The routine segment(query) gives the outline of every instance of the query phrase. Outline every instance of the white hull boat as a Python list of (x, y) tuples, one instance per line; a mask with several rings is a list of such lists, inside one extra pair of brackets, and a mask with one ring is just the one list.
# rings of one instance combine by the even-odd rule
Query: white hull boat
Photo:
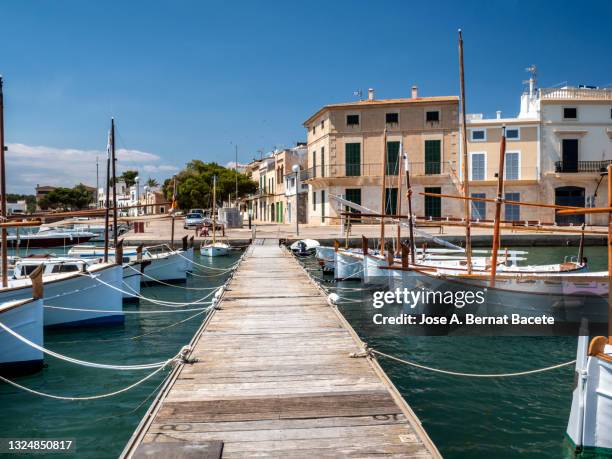
[[(30, 299), (3, 302), (0, 306), (0, 323), (36, 344), (42, 347), (44, 338), (43, 329), (43, 299)], [(43, 353), (18, 339), (3, 329), (0, 329), (0, 374), (5, 376), (29, 374), (40, 370), (43, 365)], [(28, 294), (31, 295), (31, 289), (27, 289)]]
[(141, 270), (145, 268), (142, 262), (130, 262), (123, 264), (123, 269), (122, 290), (125, 292), (121, 295), (125, 301), (138, 301), (140, 296), (142, 278), (143, 278)]
[(335, 250), (334, 247), (329, 247), (319, 246), (315, 248), (315, 255), (324, 273), (330, 273), (334, 271)]
[(361, 254), (348, 251), (339, 251), (335, 252), (334, 269), (334, 278), (337, 280), (360, 280), (363, 275), (363, 258)]
[(580, 336), (578, 342), (577, 357), (575, 369), (575, 381), (571, 409), (566, 433), (576, 452), (586, 453), (589, 457), (612, 457), (612, 344), (604, 337), (596, 337), (589, 344), (587, 336)]
[(318, 241), (310, 239), (305, 239), (294, 242), (290, 246), (290, 250), (295, 254), (299, 256), (308, 256), (313, 254), (320, 245)]
[(212, 257), (225, 256), (229, 254), (230, 248), (229, 244), (221, 243), (217, 243), (202, 245), (201, 248), (201, 252), (202, 256)]

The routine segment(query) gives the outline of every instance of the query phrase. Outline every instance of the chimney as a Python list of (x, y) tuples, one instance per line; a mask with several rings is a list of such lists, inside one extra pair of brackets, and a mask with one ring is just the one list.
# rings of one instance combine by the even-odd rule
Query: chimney
[(418, 88), (415, 84), (414, 86), (413, 84), (412, 89), (411, 97), (414, 99), (418, 98)]
[(368, 100), (373, 101), (374, 99), (374, 90), (373, 88), (369, 88), (368, 91)]
[(501, 110), (497, 110), (496, 113), (496, 119), (501, 119), (501, 114), (502, 114)]

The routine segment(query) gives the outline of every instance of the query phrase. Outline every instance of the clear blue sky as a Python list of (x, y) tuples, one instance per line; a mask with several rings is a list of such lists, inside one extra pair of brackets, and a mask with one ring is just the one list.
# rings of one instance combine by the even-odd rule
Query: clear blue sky
[[(494, 113), (499, 108), (509, 115), (516, 113), (526, 65), (537, 64), (541, 87), (560, 83), (612, 85), (612, 2), (546, 2), (540, 1), (468, 2), (346, 1), (315, 2), (247, 1), (218, 2), (98, 1), (26, 1), (1, 2), (0, 73), (5, 77), (6, 135), (8, 144), (24, 144), (13, 150), (14, 175), (9, 174), (9, 190), (25, 189), (40, 181), (78, 181), (76, 165), (83, 169), (84, 180), (91, 183), (95, 168), (90, 155), (80, 155), (80, 151), (104, 151), (109, 116), (116, 116), (120, 135), (118, 147), (150, 153), (146, 174), (162, 178), (192, 158), (223, 163), (233, 161), (233, 142), (239, 144), (239, 161), (244, 162), (274, 146), (291, 145), (306, 137), (301, 123), (323, 104), (352, 100), (354, 90), (374, 87), (378, 98), (409, 96), (411, 84), (417, 84), (421, 95), (458, 95), (457, 28), (464, 30), (468, 112)], [(73, 169), (32, 171), (30, 166), (53, 160), (57, 154), (57, 165), (66, 160)], [(123, 167), (142, 165), (136, 157), (125, 156)], [(30, 162), (19, 162), (16, 153), (30, 154)]]

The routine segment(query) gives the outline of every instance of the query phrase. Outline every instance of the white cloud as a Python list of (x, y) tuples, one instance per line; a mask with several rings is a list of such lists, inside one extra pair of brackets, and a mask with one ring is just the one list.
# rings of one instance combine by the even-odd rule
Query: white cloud
[[(8, 151), (6, 156), (7, 166), (7, 184), (8, 192), (33, 193), (36, 184), (71, 187), (80, 182), (93, 186), (96, 184), (96, 159), (98, 159), (100, 184), (106, 175), (106, 151), (92, 150), (85, 150), (70, 148), (59, 148), (44, 146), (32, 146), (18, 143), (8, 144)], [(152, 153), (137, 150), (119, 149), (117, 153), (117, 162), (118, 174), (127, 169), (136, 169), (149, 173), (153, 178), (161, 179), (178, 170), (174, 165), (160, 164), (161, 156)]]

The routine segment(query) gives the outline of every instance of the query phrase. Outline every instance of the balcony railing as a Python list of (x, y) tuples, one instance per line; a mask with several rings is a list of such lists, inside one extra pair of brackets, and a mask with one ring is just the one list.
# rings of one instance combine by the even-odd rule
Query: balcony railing
[(567, 173), (590, 172), (595, 172), (597, 173), (606, 171), (607, 165), (612, 164), (612, 160), (605, 160), (603, 161), (557, 161), (555, 164), (555, 171), (558, 173)]
[(612, 100), (612, 89), (606, 88), (540, 88), (540, 98), (547, 100), (567, 100), (565, 99), (574, 100)]
[[(322, 178), (357, 177), (382, 177), (382, 163), (349, 163), (347, 164), (337, 164), (318, 166), (300, 171), (300, 179), (306, 181), (306, 180)], [(411, 176), (432, 176), (449, 175), (451, 172), (451, 164), (448, 162), (414, 162), (409, 164), (409, 168)], [(387, 176), (393, 176), (397, 175), (397, 166), (393, 164), (387, 164)], [(402, 174), (404, 173), (402, 164)]]

